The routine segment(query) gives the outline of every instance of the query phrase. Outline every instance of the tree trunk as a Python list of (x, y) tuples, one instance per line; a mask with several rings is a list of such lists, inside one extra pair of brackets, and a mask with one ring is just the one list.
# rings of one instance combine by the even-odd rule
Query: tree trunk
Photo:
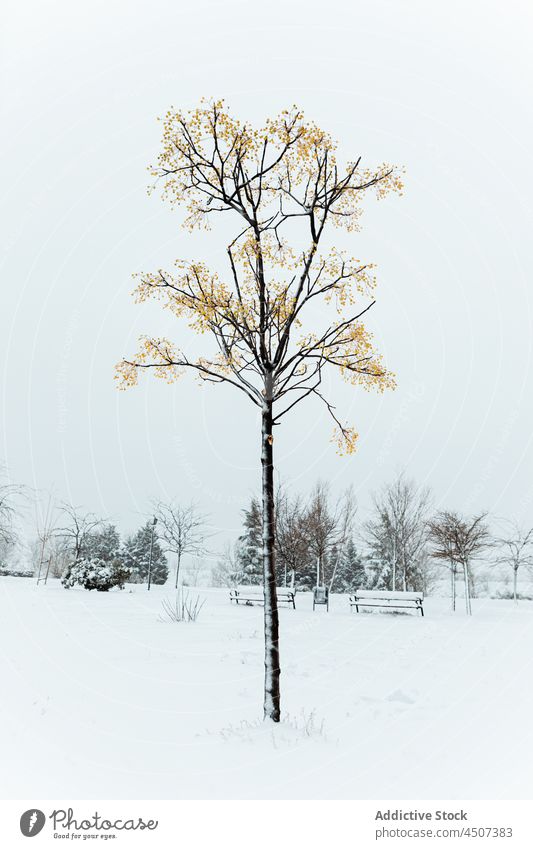
[(467, 562), (464, 562), (463, 567), (464, 572), (465, 594), (466, 611), (467, 615), (471, 615), (472, 612), (471, 607), (470, 591), (469, 582), (470, 578), (468, 564)]
[(469, 588), (469, 595), (470, 599), (476, 598), (477, 596), (475, 580), (472, 570), (468, 566)]
[(329, 584), (329, 593), (332, 593), (333, 589), (333, 586), (337, 571), (339, 562), (343, 550), (342, 545), (339, 548), (334, 566)]
[(44, 554), (45, 542), (44, 537), (42, 541), (41, 552), (39, 562), (38, 572), (37, 577), (37, 585), (40, 581), (40, 578), (43, 560), (44, 558)]
[(455, 562), (451, 560), (451, 587), (452, 605), (452, 609), (455, 613), (456, 607), (456, 571)]
[(274, 538), (274, 477), (273, 473), (272, 396), (271, 377), (267, 375), (265, 383), (265, 397), (262, 414), (262, 449), (261, 453), (262, 473), (262, 526), (263, 560), (264, 618), (265, 653), (264, 657), (265, 673), (264, 696), (264, 718), (279, 722), (280, 718), (280, 673), (279, 650), (279, 620), (277, 604)]
[(179, 552), (177, 556), (177, 563), (176, 572), (175, 587), (177, 590), (178, 586), (178, 583), (180, 567), (181, 557), (181, 552)]
[(514, 602), (517, 603), (517, 571), (516, 567), (513, 571), (513, 594)]

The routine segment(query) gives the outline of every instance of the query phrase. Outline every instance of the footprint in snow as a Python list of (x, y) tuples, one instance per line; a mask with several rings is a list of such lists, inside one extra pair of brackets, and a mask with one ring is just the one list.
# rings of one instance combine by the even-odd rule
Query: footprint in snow
[(388, 701), (400, 702), (406, 704), (414, 704), (416, 700), (401, 690), (397, 689), (387, 696), (386, 699)]

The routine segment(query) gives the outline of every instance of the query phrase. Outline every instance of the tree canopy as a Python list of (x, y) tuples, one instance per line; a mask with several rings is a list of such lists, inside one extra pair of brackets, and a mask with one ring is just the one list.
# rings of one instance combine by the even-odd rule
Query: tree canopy
[[(228, 265), (224, 280), (202, 261), (176, 261), (174, 270), (137, 273), (136, 300), (160, 299), (164, 306), (200, 334), (211, 332), (216, 344), (213, 351), (195, 360), (169, 339), (144, 335), (136, 357), (119, 362), (116, 375), (122, 388), (136, 383), (140, 369), (149, 368), (169, 383), (190, 369), (203, 381), (230, 383), (261, 408), (266, 371), (272, 376), (270, 391), (275, 408), (273, 425), (309, 394), (323, 401), (335, 422), (335, 437), (340, 451), (353, 452), (357, 436), (355, 429), (339, 419), (319, 388), (325, 366), (335, 367), (348, 382), (381, 391), (394, 386), (394, 375), (385, 367), (361, 318), (374, 303), (375, 280), (372, 263), (364, 262), (334, 248), (323, 254), (318, 250), (327, 222), (352, 232), (359, 227), (363, 199), (371, 190), (380, 198), (403, 189), (402, 171), (387, 164), (371, 169), (362, 166), (360, 158), (340, 165), (334, 140), (293, 106), (258, 129), (231, 116), (223, 101), (203, 101), (197, 109), (187, 112), (170, 109), (163, 119), (162, 150), (151, 172), (164, 200), (186, 208), (185, 227), (208, 227), (216, 213), (233, 212), (241, 219), (235, 237), (227, 247)], [(304, 330), (303, 323), (310, 304), (321, 299), (325, 324), (314, 331)], [(299, 249), (295, 247), (292, 226), (297, 220), (305, 224)]]

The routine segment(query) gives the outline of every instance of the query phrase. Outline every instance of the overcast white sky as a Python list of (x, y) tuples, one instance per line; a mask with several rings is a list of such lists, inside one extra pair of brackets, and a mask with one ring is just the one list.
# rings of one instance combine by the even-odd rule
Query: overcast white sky
[(358, 454), (342, 460), (330, 442), (331, 424), (323, 409), (311, 402), (277, 431), (276, 442), (278, 471), (295, 489), (307, 491), (318, 477), (329, 478), (336, 490), (352, 482), (361, 502), (400, 468), (433, 488), (440, 505), (471, 511), (482, 509), (533, 521), (532, 458), (532, 148), (533, 14), (530, 2), (427, 0), (219, 2), (35, 2), (7, 3), (2, 36), (2, 193), (0, 321), (1, 455), (15, 480), (48, 489), (132, 528), (152, 495), (198, 501), (226, 535), (240, 524), (239, 511), (259, 483), (259, 431), (255, 409), (230, 388), (198, 387), (190, 377), (171, 387), (150, 379), (128, 393), (118, 393), (113, 382), (114, 362), (134, 350), (138, 334), (163, 330), (178, 339), (180, 331), (153, 306), (135, 306), (130, 297), (132, 271), (168, 265), (175, 257), (203, 258), (214, 266), (222, 262), (224, 243), (213, 233), (192, 236), (180, 228), (180, 215), (146, 194), (146, 165), (155, 158), (160, 137), (156, 119), (169, 105), (194, 107), (201, 96), (224, 96), (236, 115), (259, 122), (294, 101), (339, 140), (341, 153), (371, 164), (387, 160), (407, 166), (406, 196), (369, 204), (360, 234), (340, 235), (336, 244), (378, 265), (379, 291), (369, 322), (400, 385), (382, 398), (342, 385), (332, 387), (340, 415), (351, 419), (361, 434)]

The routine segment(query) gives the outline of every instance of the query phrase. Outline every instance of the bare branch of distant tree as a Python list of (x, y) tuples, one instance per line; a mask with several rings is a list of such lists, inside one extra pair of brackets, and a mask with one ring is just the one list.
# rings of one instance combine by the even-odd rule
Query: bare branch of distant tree
[(240, 567), (238, 554), (235, 547), (227, 543), (224, 549), (212, 570), (212, 582), (214, 587), (234, 587), (240, 583)]
[(465, 597), (466, 611), (470, 615), (472, 611), (471, 607), (470, 574), (472, 560), (493, 544), (489, 529), (486, 521), (488, 514), (485, 512), (468, 519), (453, 511), (439, 511), (428, 523), (429, 538), (432, 545), (431, 556), (437, 559), (446, 560), (451, 564), (452, 572), (452, 598), (454, 602), (455, 586), (455, 564), (462, 566), (465, 585)]
[(45, 504), (44, 511), (41, 507), (40, 500), (36, 503), (37, 513), (37, 530), (38, 546), (37, 583), (40, 583), (43, 566), (46, 559), (52, 555), (48, 550), (57, 534), (57, 509), (54, 503), (52, 493), (47, 493), (45, 497)]
[(72, 554), (73, 561), (77, 561), (82, 557), (84, 546), (90, 534), (102, 526), (105, 520), (98, 517), (92, 512), (85, 512), (81, 507), (65, 502), (60, 502), (59, 509), (65, 524), (57, 528), (57, 533), (64, 538)]
[[(5, 547), (10, 548), (14, 546), (17, 542), (17, 532), (15, 524), (18, 508), (17, 503), (28, 498), (28, 489), (24, 486), (12, 483), (8, 481), (0, 484), (0, 541)], [(5, 467), (0, 466), (0, 478), (7, 478), (7, 473)]]
[(373, 509), (371, 517), (364, 523), (362, 531), (363, 538), (374, 559), (390, 569), (390, 589), (397, 590), (399, 582), (404, 591), (408, 589), (420, 589), (417, 585), (422, 579), (428, 535), (427, 520), (431, 502), (431, 493), (427, 487), (418, 487), (415, 482), (407, 478), (402, 472), (390, 483), (385, 485), (380, 492), (373, 495)]
[(517, 585), (519, 569), (523, 567), (529, 568), (533, 567), (533, 527), (524, 530), (517, 522), (507, 522), (507, 528), (503, 536), (495, 538), (494, 542), (500, 549), (495, 561), (496, 565), (502, 565), (512, 569), (513, 577), (513, 598), (516, 603), (518, 599)]
[(289, 572), (292, 585), (296, 576), (307, 564), (309, 548), (308, 523), (304, 504), (299, 494), (292, 497), (284, 486), (279, 486), (276, 494), (275, 505), (275, 531), (276, 553), (283, 575), (284, 586), (287, 586)]
[(177, 563), (176, 568), (175, 585), (177, 589), (182, 558), (186, 553), (201, 556), (208, 552), (205, 543), (207, 537), (212, 535), (207, 532), (207, 517), (199, 511), (198, 507), (193, 503), (183, 506), (174, 501), (170, 502), (154, 501), (154, 515), (157, 519), (159, 524), (159, 536), (165, 550), (176, 555)]

